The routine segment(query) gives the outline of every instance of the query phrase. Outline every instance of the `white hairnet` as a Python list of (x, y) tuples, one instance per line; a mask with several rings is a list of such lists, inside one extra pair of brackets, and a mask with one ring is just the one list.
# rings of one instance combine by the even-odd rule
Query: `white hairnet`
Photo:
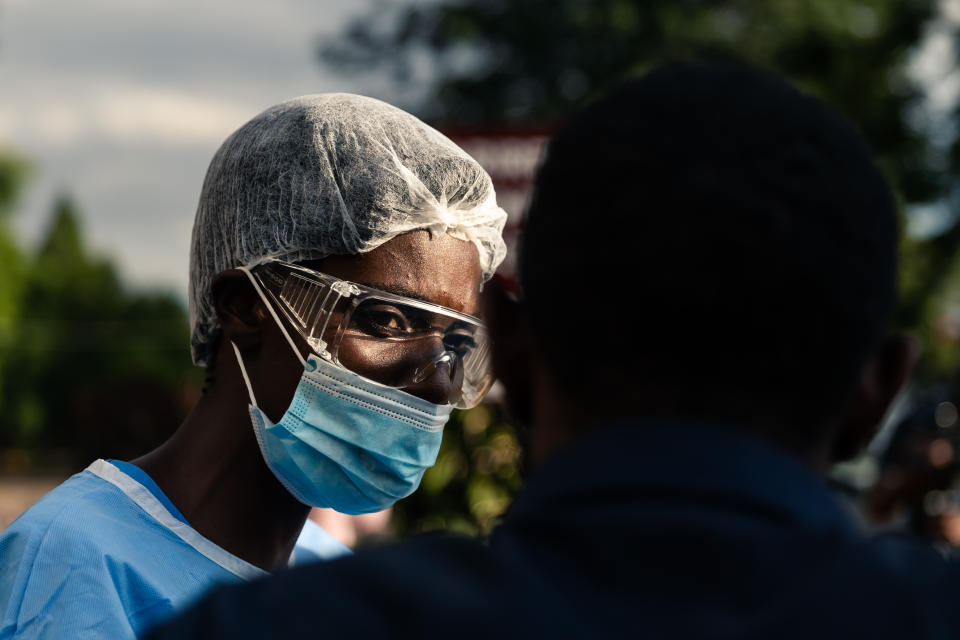
[(195, 363), (207, 364), (209, 348), (218, 330), (209, 287), (215, 274), (240, 266), (253, 266), (270, 257), (292, 262), (368, 252), (404, 232), (423, 229), (473, 242), (478, 249), (484, 280), (489, 279), (507, 252), (501, 234), (507, 215), (497, 204), (491, 180), (479, 164), (447, 138), (412, 115), (378, 100), (349, 94), (320, 94), (301, 97), (269, 108), (233, 133), (215, 153), (204, 182), (193, 229), (190, 271), (191, 346)]

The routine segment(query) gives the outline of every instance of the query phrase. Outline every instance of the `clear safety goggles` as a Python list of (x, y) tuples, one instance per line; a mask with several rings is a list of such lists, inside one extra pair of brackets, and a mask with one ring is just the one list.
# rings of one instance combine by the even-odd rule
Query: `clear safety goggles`
[(270, 261), (250, 270), (256, 280), (272, 298), (276, 307), (298, 331), (319, 356), (367, 379), (390, 387), (401, 388), (413, 386), (439, 374), (449, 376), (449, 394), (447, 402), (459, 408), (470, 408), (477, 405), (492, 385), (493, 379), (487, 330), (478, 318), (452, 309), (336, 278), (302, 266), (278, 261)]

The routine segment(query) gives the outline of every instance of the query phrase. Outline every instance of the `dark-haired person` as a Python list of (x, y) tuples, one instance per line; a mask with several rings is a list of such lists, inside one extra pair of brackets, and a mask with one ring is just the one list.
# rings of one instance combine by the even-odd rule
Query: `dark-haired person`
[(444, 425), (453, 408), (476, 405), (492, 381), (485, 330), (478, 318), (481, 282), (490, 277), (506, 252), (500, 235), (507, 214), (497, 206), (490, 178), (478, 164), (443, 135), (407, 113), (378, 100), (342, 93), (301, 97), (269, 108), (236, 131), (218, 150), (207, 172), (194, 225), (190, 272), (191, 345), (195, 362), (209, 367), (209, 388), (175, 434), (158, 449), (130, 462), (98, 460), (44, 497), (0, 535), (0, 638), (133, 638), (217, 585), (260, 578), (311, 551), (297, 546), (311, 507), (328, 507), (351, 514), (379, 511), (414, 491), (438, 453)]
[(829, 492), (822, 477), (833, 462), (852, 455), (868, 440), (909, 375), (915, 356), (911, 340), (889, 332), (895, 297), (897, 229), (894, 199), (863, 141), (831, 109), (770, 74), (739, 67), (671, 65), (628, 83), (573, 118), (551, 140), (538, 179), (521, 248), (522, 302), (494, 295), (488, 307), (495, 366), (513, 410), (528, 424), (533, 473), (487, 544), (456, 536), (430, 536), (285, 573), (261, 582), (220, 591), (165, 630), (158, 638), (297, 638), (322, 619), (325, 634), (357, 637), (584, 638), (956, 638), (960, 632), (960, 566), (924, 544), (866, 537)]

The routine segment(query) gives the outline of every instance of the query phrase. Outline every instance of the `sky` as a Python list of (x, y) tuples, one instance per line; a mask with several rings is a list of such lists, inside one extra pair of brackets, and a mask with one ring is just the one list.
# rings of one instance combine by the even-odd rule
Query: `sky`
[(229, 0), (0, 0), (0, 147), (15, 150), (32, 161), (35, 171), (14, 219), (15, 230), (26, 246), (37, 243), (48, 223), (51, 206), (59, 193), (72, 195), (80, 210), (86, 238), (97, 254), (115, 260), (129, 286), (170, 290), (185, 300), (190, 232), (206, 167), (221, 142), (238, 127), (270, 105), (304, 94), (332, 91), (363, 93), (391, 101), (391, 84), (384, 75), (339, 75), (316, 61), (317, 38), (336, 35), (351, 17), (365, 12), (370, 0), (272, 0), (268, 3)]
[[(46, 227), (53, 202), (60, 192), (72, 196), (80, 209), (88, 243), (98, 254), (115, 260), (129, 286), (168, 289), (185, 300), (190, 232), (205, 169), (218, 146), (233, 130), (270, 105), (307, 93), (338, 91), (361, 93), (404, 104), (396, 89), (383, 74), (338, 74), (316, 61), (317, 39), (339, 33), (351, 17), (365, 13), (374, 0), (273, 0), (269, 3), (225, 0), (0, 0), (0, 147), (12, 148), (31, 160), (36, 170), (13, 222), (25, 246), (35, 245)], [(928, 92), (928, 113), (946, 118), (960, 94), (960, 74), (956, 67), (951, 32), (960, 22), (960, 0), (941, 0), (942, 17), (932, 25), (910, 68), (913, 76)], [(943, 203), (935, 203), (911, 216), (911, 230), (919, 235), (935, 232), (946, 220)]]

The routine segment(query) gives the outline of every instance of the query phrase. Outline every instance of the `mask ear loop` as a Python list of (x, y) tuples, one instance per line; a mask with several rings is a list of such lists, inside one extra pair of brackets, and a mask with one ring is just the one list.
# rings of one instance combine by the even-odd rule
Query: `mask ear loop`
[(247, 267), (239, 267), (237, 268), (245, 273), (278, 326), (291, 347), (302, 366), (306, 367), (306, 361), (287, 331), (273, 307), (268, 300), (253, 275)]
[(251, 383), (241, 356), (239, 349), (233, 341), (230, 342), (234, 350), (242, 376), (247, 388), (251, 404), (254, 407), (258, 407), (254, 394)]

